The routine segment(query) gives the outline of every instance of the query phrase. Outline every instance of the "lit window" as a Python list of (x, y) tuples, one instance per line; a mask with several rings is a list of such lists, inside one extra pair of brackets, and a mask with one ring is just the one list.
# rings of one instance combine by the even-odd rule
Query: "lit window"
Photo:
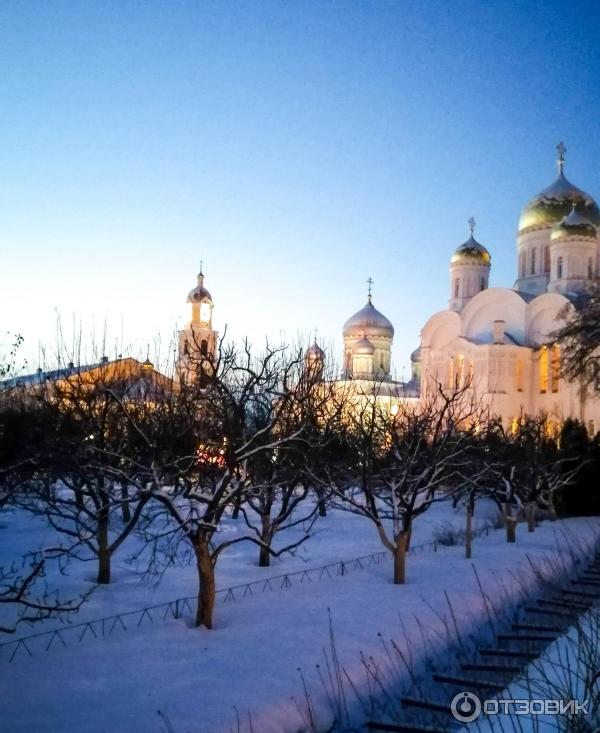
[(520, 359), (516, 363), (516, 387), (518, 392), (523, 392), (523, 376), (524, 374), (523, 363)]
[(451, 390), (452, 389), (454, 385), (454, 359), (450, 358), (448, 366), (448, 386)]
[(547, 346), (542, 346), (540, 350), (539, 363), (539, 384), (541, 393), (546, 393), (548, 389), (548, 351)]
[(551, 388), (553, 393), (559, 392), (560, 364), (560, 347), (556, 344), (552, 346), (551, 367), (552, 367), (551, 374)]

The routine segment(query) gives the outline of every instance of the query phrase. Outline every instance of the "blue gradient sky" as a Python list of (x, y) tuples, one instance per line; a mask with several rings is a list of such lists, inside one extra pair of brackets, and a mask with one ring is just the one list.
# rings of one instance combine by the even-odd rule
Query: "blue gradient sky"
[(202, 258), (215, 303), (215, 325), (236, 338), (307, 334), (317, 326), (322, 341), (338, 340), (344, 320), (365, 303), (367, 276), (375, 278), (374, 303), (396, 324), (395, 363), (400, 376), (426, 317), (447, 304), (449, 256), (467, 236), (467, 220), (472, 213), (478, 220), (476, 235), (493, 253), (492, 285), (512, 285), (515, 275), (515, 234), (520, 207), (555, 177), (555, 145), (563, 138), (567, 147), (567, 177), (600, 198), (600, 5), (596, 2), (273, 2), (7, 2), (0, 4), (0, 322), (3, 329), (23, 333), (29, 357), (35, 359), (39, 342), (53, 343), (57, 312), (68, 327), (75, 315), (86, 331), (107, 321), (110, 333), (139, 351), (160, 332), (165, 342), (185, 312), (184, 302)]

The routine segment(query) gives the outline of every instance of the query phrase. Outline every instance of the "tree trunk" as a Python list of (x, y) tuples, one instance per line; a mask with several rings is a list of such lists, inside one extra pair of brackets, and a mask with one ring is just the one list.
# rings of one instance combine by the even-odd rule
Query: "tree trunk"
[(506, 525), (506, 537), (508, 543), (516, 543), (516, 519), (512, 515), (512, 507), (510, 503), (506, 501), (504, 508), (505, 517)]
[(466, 557), (468, 559), (472, 558), (472, 520), (473, 516), (472, 511), (470, 507), (468, 507), (466, 517), (466, 533), (465, 537)]
[(204, 626), (208, 629), (212, 629), (213, 621), (213, 613), (215, 602), (215, 579), (214, 568), (210, 554), (208, 541), (202, 537), (197, 537), (194, 548), (196, 557), (199, 586), (198, 590), (197, 609), (195, 626)]
[(318, 515), (321, 517), (326, 517), (327, 515), (327, 509), (325, 499), (322, 495), (319, 495), (318, 502)]
[(234, 508), (232, 514), (232, 519), (237, 520), (240, 512), (241, 506), (241, 494), (238, 494), (235, 499), (234, 502)]
[(401, 532), (397, 535), (394, 556), (394, 584), (404, 584), (406, 579), (406, 557), (410, 534), (410, 530)]
[(109, 540), (108, 531), (109, 527), (108, 506), (104, 504), (99, 511), (97, 532), (98, 530), (98, 567), (97, 584), (109, 584), (111, 577), (111, 559), (109, 551)]
[[(261, 541), (267, 545), (272, 541), (270, 517), (268, 514), (261, 514)], [(270, 567), (270, 554), (268, 546), (260, 545), (259, 562), (259, 567)]]
[(121, 497), (122, 519), (123, 523), (129, 522), (131, 518), (131, 514), (129, 498), (128, 487), (126, 483), (121, 484)]
[(528, 532), (533, 533), (535, 530), (535, 523), (536, 509), (535, 502), (530, 502), (527, 507), (527, 514)]

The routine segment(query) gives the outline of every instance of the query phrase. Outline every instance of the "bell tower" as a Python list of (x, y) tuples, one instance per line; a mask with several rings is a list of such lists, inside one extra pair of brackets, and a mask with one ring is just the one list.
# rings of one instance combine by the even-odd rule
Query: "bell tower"
[(210, 375), (218, 345), (218, 332), (213, 329), (212, 320), (214, 304), (211, 294), (204, 285), (205, 278), (201, 262), (196, 285), (188, 294), (186, 302), (191, 305), (191, 319), (179, 333), (178, 346), (178, 374), (180, 382), (193, 383), (198, 377), (205, 379)]

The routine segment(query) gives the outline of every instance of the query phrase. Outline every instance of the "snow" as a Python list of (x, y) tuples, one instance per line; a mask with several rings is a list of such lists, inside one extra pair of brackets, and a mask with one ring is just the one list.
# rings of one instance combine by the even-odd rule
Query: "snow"
[[(407, 566), (408, 582), (404, 587), (391, 584), (391, 559), (346, 576), (306, 583), (216, 606), (214, 631), (190, 628), (190, 617), (145, 624), (128, 632), (116, 631), (112, 636), (62, 647), (58, 645), (29, 659), (24, 653), (10, 663), (0, 657), (0, 704), (3, 722), (12, 733), (102, 733), (128, 733), (165, 730), (157, 711), (167, 715), (175, 733), (219, 733), (236, 729), (234, 707), (246, 722), (250, 712), (256, 733), (296, 733), (305, 728), (301, 712), (304, 699), (298, 668), (305, 675), (312, 700), (325, 722), (328, 711), (315, 666), (324, 662), (323, 649), (329, 647), (328, 608), (332, 616), (339, 658), (354, 679), (361, 678), (360, 653), (382, 657), (380, 633), (417, 657), (424, 654), (422, 628), (442, 646), (447, 591), (459, 627), (467, 632), (485, 620), (485, 610), (473, 569), (460, 546), (410, 555)], [(235, 545), (218, 561), (218, 588), (383, 550), (373, 525), (360, 516), (335, 512), (317, 522), (317, 533), (291, 557), (283, 557), (270, 568), (257, 568), (257, 548), (247, 543)], [(566, 531), (589, 547), (600, 528), (597, 521), (577, 519), (543, 524), (532, 535), (520, 524), (515, 545), (506, 544), (503, 529), (475, 540), (473, 563), (487, 593), (494, 594), (516, 587), (517, 578), (532, 573), (530, 560), (555, 555)], [(124, 559), (137, 548), (132, 537), (115, 559), (114, 584), (97, 589), (74, 623), (195, 594), (194, 567), (170, 567), (157, 587), (149, 587)], [(3, 561), (47, 540), (49, 531), (38, 521), (17, 513), (0, 515)], [(438, 526), (449, 521), (462, 528), (464, 516), (447, 505), (437, 505), (416, 521), (413, 544), (430, 541)], [(65, 593), (88, 588), (94, 564), (70, 565)], [(36, 626), (32, 632), (61, 626), (55, 619)], [(230, 519), (226, 531), (236, 532), (235, 523)], [(20, 626), (18, 636), (31, 632)]]

